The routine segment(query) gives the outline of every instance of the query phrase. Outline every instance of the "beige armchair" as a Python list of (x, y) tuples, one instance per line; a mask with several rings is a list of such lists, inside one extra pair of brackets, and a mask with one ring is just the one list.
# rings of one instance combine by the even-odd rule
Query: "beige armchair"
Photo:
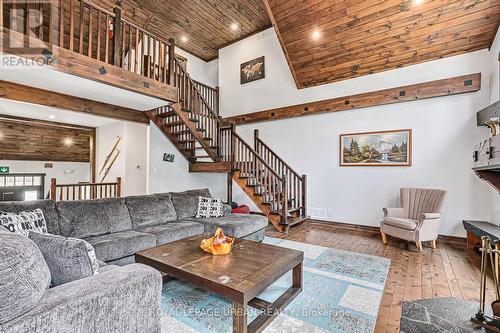
[(446, 194), (445, 190), (431, 189), (407, 188), (402, 188), (400, 194), (401, 208), (383, 208), (384, 213), (384, 217), (380, 227), (383, 243), (387, 245), (387, 235), (415, 242), (418, 250), (422, 252), (422, 242), (430, 242), (431, 247), (435, 249), (438, 235), (441, 215), (440, 212)]

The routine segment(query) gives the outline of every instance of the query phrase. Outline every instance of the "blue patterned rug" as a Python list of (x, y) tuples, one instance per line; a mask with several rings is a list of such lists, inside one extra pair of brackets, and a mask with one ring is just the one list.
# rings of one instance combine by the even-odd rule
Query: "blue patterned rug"
[[(304, 251), (304, 282), (302, 291), (264, 331), (268, 333), (275, 332), (344, 332), (369, 333), (373, 332), (391, 260), (385, 258), (273, 238), (265, 238), (265, 243)], [(232, 332), (231, 303), (225, 299), (204, 291), (189, 284), (174, 280), (163, 285), (162, 307), (164, 314), (162, 321), (163, 332), (196, 332), (219, 333)], [(277, 299), (291, 284), (291, 271), (265, 290), (259, 297), (271, 302)], [(249, 322), (258, 315), (258, 310), (249, 307)]]

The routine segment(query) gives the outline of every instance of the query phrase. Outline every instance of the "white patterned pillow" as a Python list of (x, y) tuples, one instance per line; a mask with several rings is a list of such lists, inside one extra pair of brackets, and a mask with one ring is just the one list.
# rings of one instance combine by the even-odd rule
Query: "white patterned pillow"
[(17, 214), (9, 212), (0, 212), (0, 225), (6, 228), (10, 231), (16, 233), (21, 234), (28, 237), (29, 231), (33, 231), (41, 233), (47, 233), (47, 229), (46, 222), (45, 218), (41, 209), (36, 209), (32, 211), (24, 211)]
[(199, 196), (198, 208), (196, 216), (198, 218), (204, 218), (223, 217), (223, 203), (222, 199), (203, 197)]

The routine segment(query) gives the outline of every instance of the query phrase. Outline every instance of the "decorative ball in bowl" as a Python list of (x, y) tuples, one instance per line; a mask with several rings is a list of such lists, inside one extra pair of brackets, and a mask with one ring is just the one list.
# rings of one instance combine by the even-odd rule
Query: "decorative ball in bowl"
[(234, 242), (234, 238), (230, 237), (224, 235), (222, 229), (218, 228), (215, 233), (213, 237), (207, 239), (203, 239), (200, 244), (200, 248), (206, 252), (210, 253), (213, 255), (225, 255), (230, 253)]

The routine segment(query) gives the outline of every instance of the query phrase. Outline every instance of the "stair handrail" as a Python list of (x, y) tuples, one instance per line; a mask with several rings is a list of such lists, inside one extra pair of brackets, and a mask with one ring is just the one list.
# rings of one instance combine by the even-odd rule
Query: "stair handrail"
[(296, 176), (299, 178), (303, 177), (296, 171), (287, 163), (272, 149), (258, 137), (258, 130), (255, 130), (255, 138), (254, 136), (255, 142), (255, 149), (256, 153), (258, 151), (257, 147), (257, 143), (263, 146), (277, 159), (288, 169)]
[(269, 169), (272, 174), (277, 177), (279, 181), (283, 182), (283, 177), (278, 174), (258, 153), (242, 138), (234, 131), (232, 131), (232, 135), (242, 143), (262, 164), (264, 166)]
[[(290, 196), (295, 199), (294, 207), (301, 210), (302, 217), (307, 215), (307, 179), (306, 175), (301, 175), (296, 171), (287, 163), (272, 149), (265, 143), (260, 139), (259, 134), (259, 130), (255, 128), (254, 133), (254, 142), (255, 150), (260, 156), (261, 152), (260, 146), (264, 147), (271, 156), (271, 157), (276, 159), (283, 167), (284, 171), (283, 177), (284, 181), (284, 186), (290, 186), (286, 194), (290, 193)], [(295, 178), (291, 183), (287, 183), (286, 179), (287, 179), (286, 173), (288, 172), (293, 175)], [(270, 165), (273, 163), (268, 159), (267, 163)], [(267, 156), (267, 153), (262, 155)], [(278, 172), (280, 170), (275, 170)], [(289, 179), (292, 180), (293, 178)]]
[(181, 60), (176, 56), (173, 58), (180, 69), (188, 79), (193, 86), (196, 92), (200, 97), (202, 101), (207, 107), (207, 108), (213, 116), (213, 117), (217, 119), (217, 122), (220, 129), (222, 123), (220, 118), (211, 107), (199, 90), (193, 79), (191, 77), (187, 71), (182, 65)]

